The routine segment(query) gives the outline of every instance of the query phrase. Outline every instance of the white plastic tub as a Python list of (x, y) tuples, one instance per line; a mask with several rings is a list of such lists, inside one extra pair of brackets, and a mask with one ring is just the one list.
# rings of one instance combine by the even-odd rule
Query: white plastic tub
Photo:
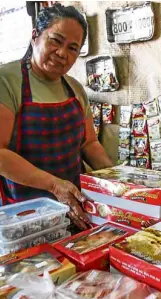
[(0, 208), (0, 241), (10, 241), (17, 240), (28, 235), (30, 235), (55, 226), (64, 222), (66, 214), (69, 210), (69, 207), (63, 204), (51, 199), (47, 198), (39, 198), (15, 204), (6, 206)]
[(7, 242), (1, 241), (0, 242), (0, 255), (3, 255), (20, 250), (20, 249), (24, 249), (36, 246), (37, 245), (47, 243), (51, 243), (55, 242), (60, 239), (64, 237), (66, 237), (67, 232), (67, 228), (69, 225), (70, 224), (70, 220), (66, 218), (64, 223), (56, 226), (54, 228), (50, 228), (40, 232), (27, 236), (17, 240)]

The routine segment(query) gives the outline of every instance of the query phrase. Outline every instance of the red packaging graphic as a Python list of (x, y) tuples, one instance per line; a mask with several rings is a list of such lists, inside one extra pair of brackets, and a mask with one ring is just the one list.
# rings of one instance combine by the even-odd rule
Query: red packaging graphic
[(159, 220), (158, 218), (154, 217), (150, 217), (142, 214), (127, 210), (116, 207), (111, 206), (104, 203), (99, 203), (101, 202), (91, 200), (87, 200), (84, 204), (84, 209), (87, 213), (92, 223), (96, 223), (97, 224), (94, 217), (90, 217), (93, 216), (100, 217), (104, 219), (104, 221), (110, 221), (118, 223), (122, 225), (124, 225), (132, 227), (139, 230), (150, 226), (158, 222)]
[[(115, 167), (103, 169), (104, 170), (93, 171), (89, 173), (85, 174), (81, 174), (80, 179), (81, 177), (81, 186), (83, 193), (87, 190), (100, 194), (109, 195), (123, 199), (145, 203), (143, 204), (155, 205), (159, 207), (159, 212), (160, 214), (161, 198), (161, 174), (159, 171), (155, 171), (150, 169), (145, 169), (126, 166), (120, 166)], [(155, 216), (156, 215), (150, 215)]]
[(108, 249), (110, 244), (114, 242), (119, 239), (123, 239), (123, 237), (135, 232), (132, 229), (122, 226), (116, 224), (111, 222), (109, 222), (102, 225), (89, 230), (85, 231), (61, 241), (53, 245), (55, 249), (59, 251), (75, 264), (77, 265), (77, 270), (84, 271), (92, 269), (92, 268), (105, 270), (109, 269)]
[(119, 271), (136, 279), (146, 283), (155, 288), (161, 290), (161, 248), (160, 244), (161, 230), (161, 221), (155, 225), (138, 232), (132, 236), (126, 237), (122, 242), (116, 243), (112, 246), (110, 246), (110, 260), (111, 266), (115, 268)]

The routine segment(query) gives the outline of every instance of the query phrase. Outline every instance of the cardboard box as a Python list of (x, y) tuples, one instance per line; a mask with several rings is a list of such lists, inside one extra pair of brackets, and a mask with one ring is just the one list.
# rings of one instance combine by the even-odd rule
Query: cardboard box
[(160, 242), (161, 236), (161, 222), (153, 226), (148, 228), (143, 231), (138, 232), (132, 236), (126, 238), (122, 241), (118, 243), (118, 242), (113, 245), (109, 247), (110, 257), (110, 265), (119, 271), (140, 281), (144, 282), (157, 289), (161, 290), (161, 240)]
[[(37, 266), (34, 268), (40, 269), (40, 273), (42, 268), (42, 271), (41, 276), (43, 273), (43, 268), (46, 264), (46, 260), (39, 262), (38, 263), (38, 259), (42, 258), (42, 254), (47, 255), (48, 258), (53, 259), (55, 266), (51, 271), (49, 271), (50, 274), (54, 283), (54, 284), (58, 285), (60, 284), (75, 274), (76, 270), (76, 268), (74, 264), (73, 264), (59, 252), (54, 249), (53, 247), (48, 244), (43, 244), (38, 246), (6, 255), (7, 256), (1, 256), (0, 259), (0, 267), (6, 267), (6, 271), (8, 268), (14, 274), (16, 270), (16, 266), (18, 267), (22, 267), (22, 265), (25, 261), (25, 267), (27, 266), (27, 262), (29, 263), (31, 262), (33, 266)], [(14, 288), (9, 286), (5, 286), (5, 287), (0, 288), (0, 299), (2, 295), (3, 296), (7, 296), (8, 295), (10, 299), (12, 296), (10, 297), (11, 293), (15, 294), (18, 291)], [(34, 258), (36, 258), (36, 263), (35, 265)]]
[(81, 174), (81, 188), (82, 192), (88, 199), (109, 205), (118, 208), (120, 208), (148, 216), (157, 218), (161, 218), (161, 172), (148, 169), (144, 169), (126, 166), (117, 166), (115, 167), (109, 168), (97, 171), (93, 171), (86, 174)]
[(53, 245), (54, 247), (74, 263), (75, 263), (78, 271), (86, 271), (91, 269), (104, 270), (109, 270), (109, 260), (108, 256), (109, 252), (109, 245), (119, 239), (122, 239), (130, 234), (134, 233), (134, 230), (123, 226), (120, 226), (116, 224), (111, 222), (107, 222), (107, 223), (89, 230), (85, 231), (54, 244)]
[[(124, 209), (117, 207), (118, 208), (105, 204), (106, 200), (105, 199), (103, 203), (99, 201), (89, 200), (88, 198), (83, 205), (83, 207), (87, 214), (91, 222), (99, 225), (104, 223), (108, 221), (116, 222), (123, 225), (130, 226), (138, 230), (148, 227), (160, 221), (158, 218), (152, 217), (147, 216), (142, 214), (130, 211), (126, 209)], [(145, 209), (145, 204), (144, 206), (144, 211)], [(126, 202), (128, 201), (123, 200)]]

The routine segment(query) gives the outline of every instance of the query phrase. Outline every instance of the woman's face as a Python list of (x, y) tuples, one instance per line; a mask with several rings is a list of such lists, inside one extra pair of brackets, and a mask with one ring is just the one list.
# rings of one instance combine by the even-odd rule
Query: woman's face
[(66, 74), (75, 62), (79, 54), (82, 43), (83, 37), (84, 32), (82, 26), (75, 20), (67, 18), (67, 19), (58, 20), (49, 28), (43, 31), (41, 35), (31, 42), (33, 47), (32, 64), (33, 70), (37, 74), (44, 77), (54, 80), (59, 79), (62, 75)]

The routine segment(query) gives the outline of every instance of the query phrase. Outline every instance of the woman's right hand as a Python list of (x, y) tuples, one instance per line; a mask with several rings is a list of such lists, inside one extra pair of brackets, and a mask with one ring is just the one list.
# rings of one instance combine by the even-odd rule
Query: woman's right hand
[(68, 205), (70, 208), (70, 210), (68, 214), (74, 224), (78, 227), (83, 230), (89, 229), (91, 227), (90, 222), (88, 218), (81, 207), (79, 203), (83, 203), (86, 199), (85, 198), (80, 192), (74, 184), (73, 184), (69, 181), (58, 178), (55, 178), (54, 181), (52, 188), (49, 191), (53, 193), (56, 197), (58, 201)]

